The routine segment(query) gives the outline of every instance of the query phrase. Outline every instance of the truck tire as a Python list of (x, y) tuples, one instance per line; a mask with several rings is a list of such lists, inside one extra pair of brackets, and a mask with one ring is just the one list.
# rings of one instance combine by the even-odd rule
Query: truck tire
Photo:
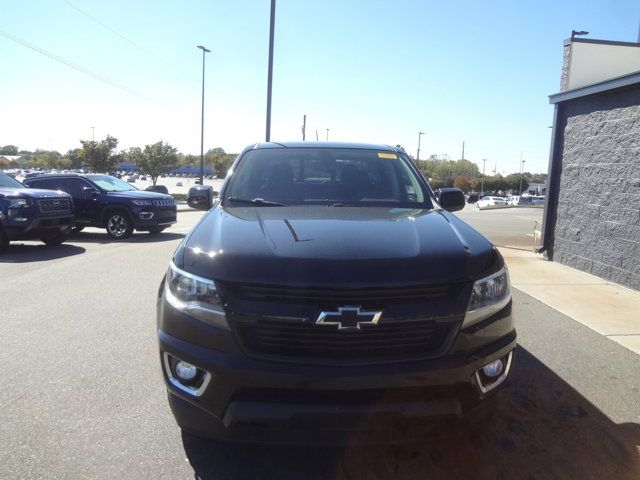
[(128, 238), (133, 234), (134, 226), (128, 214), (120, 210), (115, 210), (108, 213), (106, 219), (106, 230), (109, 237), (115, 240), (122, 240)]
[(68, 237), (68, 235), (63, 233), (59, 233), (54, 235), (49, 236), (41, 237), (41, 241), (47, 245), (50, 246), (57, 246), (63, 243)]

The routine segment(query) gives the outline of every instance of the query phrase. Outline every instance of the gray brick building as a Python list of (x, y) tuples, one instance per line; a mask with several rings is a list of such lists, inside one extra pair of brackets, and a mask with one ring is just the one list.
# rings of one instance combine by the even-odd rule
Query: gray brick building
[[(544, 215), (543, 247), (548, 258), (626, 286), (640, 290), (640, 71), (597, 82), (580, 85), (580, 79), (573, 79), (579, 86), (571, 88), (571, 69), (566, 63), (572, 59), (565, 43), (565, 63), (562, 74), (562, 86), (565, 90), (550, 97), (550, 102), (555, 105), (553, 130), (549, 169), (549, 187)], [(616, 45), (635, 48), (635, 52), (640, 53), (640, 45), (614, 42), (590, 41), (598, 47)], [(633, 50), (626, 50), (624, 54), (635, 54)]]

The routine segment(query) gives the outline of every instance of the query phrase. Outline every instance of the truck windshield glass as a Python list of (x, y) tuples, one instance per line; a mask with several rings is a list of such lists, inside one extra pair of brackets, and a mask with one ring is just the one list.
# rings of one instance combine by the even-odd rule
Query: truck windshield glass
[(400, 208), (432, 208), (431, 202), (404, 157), (394, 152), (386, 151), (357, 149), (298, 148), (280, 148), (249, 151), (241, 160), (225, 195), (225, 201), (232, 205), (244, 205), (251, 203), (256, 206), (265, 206), (272, 202), (285, 205), (322, 204), (338, 206), (390, 206)]
[(114, 192), (119, 191), (131, 191), (138, 190), (137, 188), (126, 182), (111, 176), (107, 175), (86, 175), (86, 177), (92, 181), (105, 191), (110, 191)]
[(21, 183), (9, 176), (5, 174), (0, 173), (0, 187), (5, 188), (25, 188)]

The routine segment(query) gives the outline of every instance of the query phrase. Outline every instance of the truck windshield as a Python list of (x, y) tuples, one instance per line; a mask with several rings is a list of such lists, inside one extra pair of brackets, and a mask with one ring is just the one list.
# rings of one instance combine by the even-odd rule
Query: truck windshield
[(133, 191), (138, 189), (130, 184), (117, 178), (113, 177), (109, 175), (85, 175), (87, 177), (101, 188), (106, 191)]
[(0, 187), (5, 188), (25, 188), (21, 183), (8, 175), (1, 173), (0, 174)]
[(278, 148), (249, 151), (245, 154), (238, 165), (225, 195), (225, 202), (234, 206), (250, 204), (257, 206), (269, 206), (323, 204), (337, 206), (379, 206), (403, 208), (432, 208), (431, 202), (405, 157), (395, 152), (363, 149), (327, 148)]

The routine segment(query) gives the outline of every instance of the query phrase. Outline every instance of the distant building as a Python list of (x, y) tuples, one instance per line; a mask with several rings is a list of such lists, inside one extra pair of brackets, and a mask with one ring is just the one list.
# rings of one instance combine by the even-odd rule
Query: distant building
[[(178, 174), (199, 175), (200, 171), (200, 165), (181, 165), (181, 166), (173, 170), (173, 172)], [(213, 175), (213, 170), (211, 167), (205, 166), (203, 170), (204, 175)]]
[(531, 195), (541, 196), (546, 195), (547, 188), (546, 184), (542, 183), (530, 183), (527, 189), (527, 193)]
[(139, 171), (140, 169), (137, 165), (136, 163), (128, 162), (123, 162), (118, 164), (117, 169), (117, 170), (126, 171)]
[(0, 159), (4, 159), (8, 162), (6, 163), (15, 162), (19, 165), (19, 168), (24, 168), (27, 166), (28, 158), (21, 155), (0, 155)]

